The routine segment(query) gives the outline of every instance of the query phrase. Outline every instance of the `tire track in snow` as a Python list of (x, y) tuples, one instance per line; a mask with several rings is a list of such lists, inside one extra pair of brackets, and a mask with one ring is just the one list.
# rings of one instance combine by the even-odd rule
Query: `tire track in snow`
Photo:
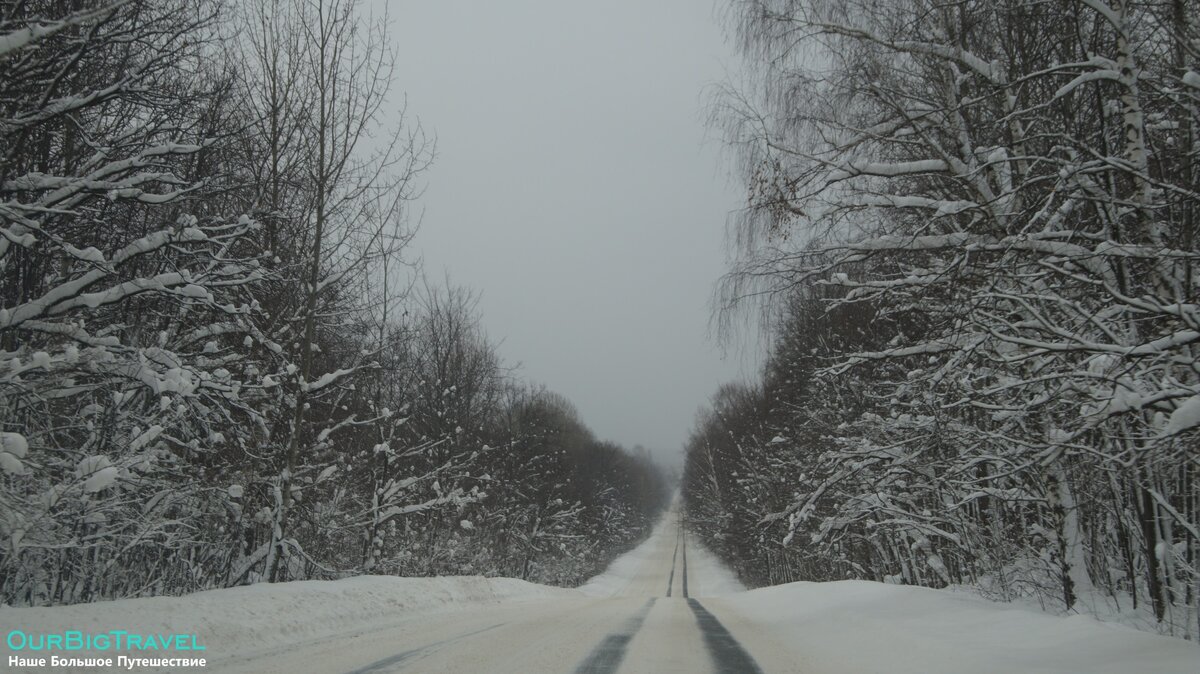
[(715, 671), (721, 674), (763, 674), (757, 663), (716, 617), (704, 607), (697, 599), (689, 597), (688, 586), (686, 536), (681, 525), (679, 534), (682, 541), (682, 594), (696, 618), (706, 646), (713, 661)]
[(681, 526), (680, 530), (680, 534), (682, 542), (682, 595), (686, 600), (689, 596), (688, 589), (687, 559), (686, 540)]
[(463, 634), (417, 648), (408, 650), (351, 671), (347, 674), (378, 674), (403, 664), (407, 661), (434, 651), (441, 647), (500, 627), (507, 623), (500, 623), (495, 625)]
[(722, 674), (762, 674), (762, 670), (756, 662), (719, 621), (695, 599), (687, 599), (688, 604), (695, 615), (715, 667), (715, 671)]
[(605, 637), (575, 670), (576, 674), (611, 674), (617, 671), (623, 661), (628, 644), (641, 628), (647, 615), (657, 599), (652, 597), (640, 610), (623, 625), (621, 630)]
[(679, 548), (679, 544), (681, 537), (681, 532), (677, 537), (675, 548), (672, 557), (672, 562), (671, 571), (669, 575), (667, 591), (666, 592), (666, 597), (671, 597), (675, 572), (676, 564)]

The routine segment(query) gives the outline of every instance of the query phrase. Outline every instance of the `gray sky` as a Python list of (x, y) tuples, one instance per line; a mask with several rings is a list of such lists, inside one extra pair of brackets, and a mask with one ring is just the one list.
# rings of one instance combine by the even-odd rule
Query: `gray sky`
[(678, 451), (692, 426), (696, 412), (721, 382), (747, 376), (756, 364), (740, 354), (723, 357), (708, 337), (709, 301), (714, 282), (724, 270), (724, 220), (739, 203), (739, 189), (729, 181), (716, 137), (702, 123), (706, 87), (720, 81), (735, 63), (707, 0), (519, 0), (462, 2), (403, 0), (391, 2), (392, 36), (400, 58), (397, 85), (408, 97), (409, 111), (437, 136), (437, 157), (419, 206), (426, 213), (416, 244), (431, 276), (480, 290), (484, 325), (508, 361), (521, 364), (520, 374), (568, 397), (598, 436), (630, 446), (641, 443), (666, 459)]

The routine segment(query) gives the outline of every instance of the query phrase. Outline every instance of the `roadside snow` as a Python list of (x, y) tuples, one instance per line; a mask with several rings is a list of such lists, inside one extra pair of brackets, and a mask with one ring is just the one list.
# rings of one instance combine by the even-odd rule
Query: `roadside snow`
[[(514, 634), (497, 633), (462, 645), (468, 654), (478, 652), (516, 663), (534, 651), (527, 644), (560, 641), (583, 644), (602, 639), (596, 616), (611, 616), (616, 626), (650, 597), (660, 597), (643, 635), (662, 657), (674, 658), (703, 653), (695, 621), (680, 593), (683, 546), (678, 547), (677, 516), (673, 509), (666, 514), (649, 539), (577, 590), (537, 585), (514, 579), (473, 577), (413, 578), (366, 576), (334, 581), (307, 581), (213, 590), (182, 597), (158, 597), (49, 608), (0, 608), (0, 632), (53, 633), (67, 629), (98, 633), (119, 629), (142, 634), (196, 634), (213, 671), (252, 666), (289, 653), (296, 659), (328, 656), (328, 660), (308, 659), (298, 671), (346, 671), (346, 653), (363, 651), (365, 660), (387, 661), (399, 653), (446, 641), (478, 627), (482, 633), (512, 620)], [(999, 604), (965, 593), (859, 581), (790, 584), (747, 591), (720, 562), (691, 536), (686, 536), (689, 590), (768, 671), (798, 671), (825, 674), (884, 672), (891, 674), (1126, 674), (1132, 672), (1195, 674), (1200, 671), (1200, 647), (1191, 642), (1149, 634), (1084, 616), (1058, 617), (1018, 605)], [(663, 598), (674, 561), (674, 597)], [(512, 653), (492, 644), (512, 644)], [(429, 635), (416, 627), (431, 625)]]
[(632, 590), (645, 590), (650, 597), (665, 589), (665, 580), (673, 577), (675, 590), (682, 596), (682, 581), (684, 561), (686, 555), (689, 597), (711, 597), (745, 591), (745, 587), (727, 567), (694, 537), (685, 532), (686, 548), (678, 546), (679, 504), (677, 497), (645, 541), (637, 547), (614, 560), (605, 571), (585, 583), (577, 589), (586, 595), (594, 597), (609, 597), (627, 594)]
[(659, 552), (659, 548), (665, 545), (664, 538), (673, 539), (676, 525), (676, 515), (673, 508), (664, 515), (646, 540), (632, 550), (618, 557), (600, 574), (590, 579), (577, 589), (585, 595), (596, 597), (612, 597), (622, 593), (638, 575), (643, 566), (653, 561)]
[[(0, 630), (5, 634), (17, 628), (29, 634), (60, 632), (65, 629), (97, 633), (118, 629), (144, 634), (194, 633), (207, 650), (201, 655), (217, 661), (225, 657), (298, 644), (330, 636), (367, 632), (422, 613), (539, 599), (579, 597), (577, 591), (538, 585), (515, 579), (472, 577), (409, 578), (386, 576), (363, 576), (333, 581), (302, 581), (212, 590), (179, 597), (149, 597), (56, 607), (0, 607)], [(5, 643), (3, 657), (13, 654)]]
[(1132, 672), (1153, 672), (1157, 674), (1194, 674), (1200, 671), (1200, 647), (1191, 642), (1141, 632), (1124, 626), (1101, 623), (1087, 616), (1058, 617), (952, 592), (861, 581), (819, 583), (800, 582), (756, 590), (712, 600), (713, 612), (732, 611), (749, 630), (762, 631), (797, 654), (799, 670), (832, 674), (887, 672), (891, 674), (1009, 674), (1017, 671), (1026, 674), (1128, 674)]
[(740, 592), (744, 592), (746, 588), (726, 566), (694, 537), (687, 536), (687, 556), (690, 596), (699, 598), (708, 597), (717, 597)]

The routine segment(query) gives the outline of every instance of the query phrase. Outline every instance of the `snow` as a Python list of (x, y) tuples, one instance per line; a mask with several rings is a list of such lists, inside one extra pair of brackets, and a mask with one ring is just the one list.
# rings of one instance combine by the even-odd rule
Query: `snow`
[(111, 466), (111, 462), (107, 456), (101, 455), (93, 455), (85, 458), (79, 461), (76, 466), (77, 474), (81, 477), (85, 477), (99, 471), (104, 468)]
[(91, 246), (81, 249), (75, 247), (68, 244), (64, 244), (64, 249), (73, 256), (80, 260), (100, 264), (104, 263), (105, 259), (103, 253), (96, 248)]
[(979, 207), (978, 203), (962, 200), (943, 200), (907, 195), (895, 195), (883, 194), (881, 195), (867, 195), (855, 196), (851, 203), (863, 206), (875, 206), (897, 208), (913, 208), (930, 209), (935, 211), (935, 217), (946, 215), (952, 215)]
[[(631, 594), (631, 590), (653, 594), (655, 590), (664, 590), (669, 577), (673, 561), (677, 562), (675, 586), (679, 592), (682, 581), (682, 554), (676, 550), (679, 516), (677, 502), (664, 515), (645, 542), (617, 558), (600, 574), (590, 579), (579, 588), (580, 592), (593, 597), (611, 597)], [(690, 595), (698, 597), (712, 597), (745, 591), (745, 587), (719, 559), (705, 548), (695, 537), (687, 534), (680, 551), (686, 550), (687, 568)]]
[(1171, 415), (1164, 430), (1164, 434), (1171, 435), (1184, 431), (1200, 424), (1200, 394), (1186, 399)]
[(1187, 641), (1143, 633), (1127, 627), (1103, 623), (1086, 616), (1059, 617), (948, 591), (861, 581), (821, 583), (801, 582), (756, 590), (711, 601), (715, 611), (722, 607), (750, 619), (776, 641), (790, 645), (799, 656), (800, 670), (833, 674), (857, 672), (886, 672), (890, 674), (1033, 673), (1127, 674), (1131, 672), (1154, 672), (1158, 674), (1193, 674), (1200, 670), (1200, 648)]
[(1063, 97), (1083, 84), (1088, 82), (1100, 80), (1106, 80), (1121, 81), (1121, 76), (1120, 72), (1114, 69), (1100, 69), (1083, 73), (1064, 85), (1054, 94), (1053, 98), (1056, 99)]
[(36, 24), (4, 34), (0, 35), (0, 56), (23, 48), (38, 39), (56, 32), (66, 25), (66, 21), (47, 25), (41, 24)]
[(21, 460), (27, 456), (28, 444), (24, 436), (14, 432), (0, 432), (0, 471), (10, 475), (21, 475), (25, 470)]
[(638, 574), (639, 570), (655, 556), (656, 549), (650, 542), (665, 535), (675, 527), (674, 523), (670, 521), (670, 512), (658, 524), (647, 541), (615, 559), (604, 572), (590, 579), (578, 588), (586, 595), (597, 597), (609, 597), (619, 595)]
[[(214, 671), (293, 672), (349, 671), (440, 643), (455, 645), (423, 653), (422, 671), (483, 671), (484, 665), (504, 661), (515, 671), (571, 671), (593, 647), (656, 597), (644, 626), (629, 643), (628, 671), (659, 671), (666, 661), (702, 672), (709, 657), (692, 611), (679, 592), (684, 545), (691, 593), (767, 671), (799, 671), (827, 674), (870, 672), (937, 674), (1042, 673), (1114, 674), (1138, 671), (1175, 674), (1200, 672), (1200, 649), (1194, 644), (1080, 616), (1058, 617), (1025, 607), (994, 603), (966, 593), (860, 581), (797, 583), (746, 591), (723, 565), (690, 535), (678, 535), (678, 512), (672, 508), (646, 540), (578, 590), (547, 587), (513, 579), (473, 577), (410, 578), (363, 576), (333, 581), (304, 581), (213, 590), (185, 596), (132, 599), (52, 608), (0, 608), (0, 624), (19, 625), (27, 634), (73, 629), (101, 633), (118, 627), (135, 633), (196, 634)], [(539, 652), (555, 658), (553, 670), (531, 665)], [(536, 642), (555, 643), (559, 656), (527, 645)], [(664, 597), (670, 576), (677, 593)]]
[(79, 477), (86, 478), (83, 489), (87, 493), (92, 493), (104, 490), (113, 485), (119, 474), (119, 469), (113, 465), (107, 456), (95, 455), (83, 459), (76, 465), (76, 472)]
[(312, 382), (301, 382), (302, 389), (312, 392), (322, 389), (341, 378), (354, 372), (353, 368), (348, 369), (340, 368), (335, 371), (323, 374), (316, 380)]
[(845, 163), (839, 170), (830, 171), (827, 181), (831, 183), (859, 175), (885, 176), (890, 177), (946, 171), (949, 167), (945, 161), (940, 159), (931, 159), (892, 163), (879, 163), (857, 159)]
[[(161, 425), (155, 424), (135, 438), (129, 445), (128, 450), (131, 452), (136, 452), (141, 450), (158, 437), (164, 430)], [(169, 399), (166, 399), (168, 403), (169, 405)]]
[(303, 581), (212, 590), (179, 597), (158, 597), (130, 599), (57, 607), (0, 607), (0, 625), (18, 625), (26, 633), (52, 632), (67, 629), (101, 632), (119, 628), (134, 633), (193, 633), (206, 648), (204, 655), (214, 660), (273, 647), (300, 645), (323, 637), (359, 632), (379, 627), (383, 622), (409, 618), (414, 614), (548, 598), (579, 596), (574, 590), (541, 586), (514, 579), (473, 577), (403, 578), (384, 576), (363, 576), (333, 581)]
[(726, 566), (712, 553), (693, 537), (688, 536), (687, 547), (688, 572), (691, 594), (698, 597), (719, 597), (742, 592), (747, 589)]
[(0, 451), (10, 454), (19, 459), (26, 457), (28, 450), (28, 444), (26, 438), (21, 434), (10, 432), (0, 432)]
[(13, 455), (6, 452), (0, 452), (0, 470), (9, 475), (18, 475), (23, 473), (24, 467), (21, 461)]
[(181, 296), (186, 297), (204, 300), (210, 299), (208, 291), (203, 287), (193, 284), (185, 285), (177, 291)]
[(113, 466), (109, 466), (92, 473), (84, 483), (84, 492), (91, 493), (101, 491), (111, 486), (115, 481), (119, 472), (117, 468)]

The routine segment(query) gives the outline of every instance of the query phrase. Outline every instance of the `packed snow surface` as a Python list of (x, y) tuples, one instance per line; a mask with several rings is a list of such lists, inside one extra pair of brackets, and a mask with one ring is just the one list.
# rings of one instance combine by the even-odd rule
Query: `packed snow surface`
[(571, 672), (617, 660), (619, 672), (716, 671), (719, 659), (735, 646), (765, 672), (814, 674), (1121, 673), (1195, 674), (1200, 671), (1200, 649), (1194, 644), (1080, 616), (1061, 618), (1022, 607), (992, 603), (968, 594), (858, 581), (799, 583), (747, 591), (721, 563), (692, 537), (681, 532), (677, 511), (671, 510), (644, 544), (624, 555), (578, 590), (547, 587), (501, 577), (402, 578), (370, 576), (334, 581), (308, 581), (208, 591), (177, 598), (160, 597), (51, 608), (0, 608), (0, 628), (34, 633), (66, 630), (196, 634), (210, 662), (207, 671), (297, 674), (301, 672)]
[(761, 589), (713, 600), (711, 609), (719, 615), (724, 610), (745, 616), (768, 636), (787, 644), (795, 658), (796, 671), (824, 674), (883, 672), (890, 674), (1051, 674), (1128, 674), (1139, 672), (1162, 674), (1200, 673), (1200, 647), (1191, 642), (1151, 634), (1084, 616), (1060, 617), (1025, 608), (999, 604), (962, 593), (861, 581), (820, 583), (801, 582)]
[[(117, 629), (143, 634), (195, 633), (210, 659), (220, 660), (272, 648), (291, 646), (339, 635), (349, 636), (417, 615), (433, 615), (444, 611), (458, 612), (488, 605), (577, 596), (578, 591), (533, 584), (514, 579), (473, 577), (405, 578), (386, 576), (364, 576), (333, 581), (303, 581), (212, 590), (179, 597), (152, 597), (56, 607), (0, 607), (0, 629), (5, 635), (17, 628), (28, 634), (58, 632), (68, 629), (97, 633)], [(4, 644), (4, 660), (12, 653)]]

